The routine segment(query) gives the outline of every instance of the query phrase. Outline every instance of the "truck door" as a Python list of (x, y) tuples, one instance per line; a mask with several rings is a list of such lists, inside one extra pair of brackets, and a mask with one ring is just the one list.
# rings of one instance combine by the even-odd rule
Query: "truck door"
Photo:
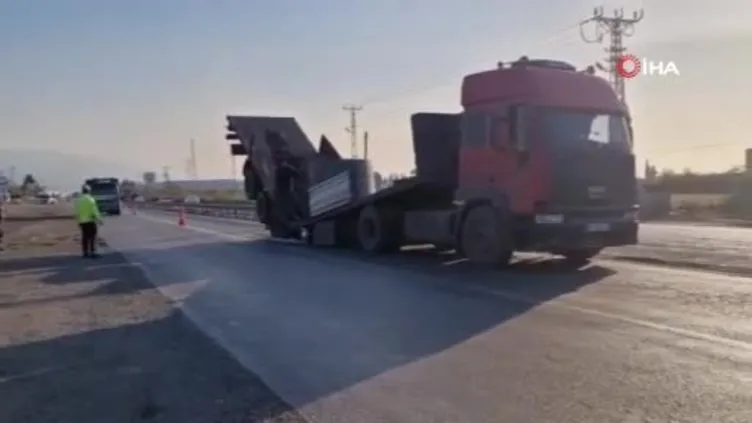
[(540, 146), (534, 142), (534, 122), (530, 107), (520, 104), (514, 104), (505, 109), (505, 113), (497, 115), (494, 120), (491, 144), (492, 148), (489, 154), (496, 162), (496, 177), (499, 189), (506, 193), (513, 212), (520, 214), (530, 214), (534, 212), (536, 202), (541, 198), (542, 190), (545, 186), (545, 159), (541, 153)]
[(530, 194), (530, 174), (532, 155), (527, 139), (528, 120), (523, 105), (514, 105), (505, 108), (493, 115), (491, 121), (491, 132), (489, 156), (493, 158), (495, 187), (506, 196), (514, 213), (528, 213), (532, 211), (532, 203), (529, 198)]
[(480, 195), (504, 197), (514, 213), (530, 213), (533, 208), (535, 193), (530, 191), (530, 181), (535, 158), (527, 144), (528, 121), (524, 115), (518, 111), (522, 108), (512, 107), (501, 112), (497, 109), (493, 111), (466, 111), (464, 116), (460, 185), (467, 191), (473, 191)]
[(482, 111), (464, 111), (462, 118), (462, 137), (459, 162), (458, 185), (461, 191), (466, 191), (459, 197), (469, 197), (477, 195), (484, 191), (493, 190), (494, 178), (494, 158), (489, 156), (490, 121), (488, 112)]

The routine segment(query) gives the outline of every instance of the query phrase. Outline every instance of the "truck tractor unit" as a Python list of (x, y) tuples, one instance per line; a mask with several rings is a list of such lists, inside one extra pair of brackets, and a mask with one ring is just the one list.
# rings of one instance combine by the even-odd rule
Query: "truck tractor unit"
[(107, 177), (105, 178), (92, 178), (85, 180), (84, 184), (90, 187), (92, 197), (93, 195), (101, 212), (112, 215), (121, 215), (121, 205), (119, 189), (119, 179), (112, 177)]
[(474, 263), (507, 265), (515, 251), (536, 251), (562, 255), (574, 262), (585, 263), (604, 248), (638, 243), (637, 188), (630, 116), (626, 107), (606, 81), (595, 75), (591, 68), (582, 72), (566, 62), (521, 58), (517, 61), (465, 77), (461, 86), (461, 113), (416, 113), (411, 118), (415, 165), (414, 177), (399, 180), (386, 189), (374, 190), (370, 165), (366, 160), (342, 158), (323, 135), (317, 150), (292, 117), (228, 116), (228, 139), (233, 141), (232, 154), (247, 156), (244, 169), (247, 198), (255, 200), (258, 218), (275, 237), (304, 238), (312, 245), (356, 247), (371, 253), (395, 251), (406, 245), (431, 244), (443, 249), (453, 249)]

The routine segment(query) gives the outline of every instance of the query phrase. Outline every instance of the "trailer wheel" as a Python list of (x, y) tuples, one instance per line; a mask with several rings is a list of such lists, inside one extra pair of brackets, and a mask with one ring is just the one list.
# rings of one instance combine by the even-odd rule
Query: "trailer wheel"
[(250, 172), (245, 175), (244, 180), (244, 188), (247, 200), (252, 200), (256, 199), (257, 195), (257, 191), (256, 182), (253, 174), (254, 173)]
[(486, 265), (492, 265), (507, 266), (511, 260), (513, 253), (513, 242), (510, 228), (493, 207), (485, 205), (472, 208), (465, 217), (462, 223), (460, 237), (460, 244), (461, 250), (470, 262)]
[(400, 220), (399, 215), (393, 211), (382, 207), (366, 206), (360, 213), (357, 223), (357, 237), (360, 247), (365, 251), (372, 253), (381, 253), (393, 251), (399, 248), (400, 230), (399, 226)]
[(263, 224), (267, 224), (269, 220), (269, 214), (271, 205), (267, 196), (266, 192), (262, 192), (257, 195), (255, 210), (256, 216), (259, 222)]

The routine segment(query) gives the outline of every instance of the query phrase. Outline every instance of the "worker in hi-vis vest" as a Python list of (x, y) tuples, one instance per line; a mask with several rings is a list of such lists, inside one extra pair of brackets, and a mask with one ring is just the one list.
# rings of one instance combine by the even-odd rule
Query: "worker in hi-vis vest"
[(98, 224), (101, 224), (101, 215), (95, 199), (90, 193), (90, 186), (84, 185), (81, 190), (80, 195), (76, 198), (75, 205), (75, 212), (77, 221), (80, 227), (81, 237), (82, 257), (95, 258), (99, 257), (96, 252), (96, 244)]

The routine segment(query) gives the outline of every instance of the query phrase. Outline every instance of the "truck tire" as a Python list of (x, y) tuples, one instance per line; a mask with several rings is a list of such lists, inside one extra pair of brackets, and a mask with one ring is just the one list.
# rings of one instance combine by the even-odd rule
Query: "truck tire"
[(302, 233), (302, 237), (306, 244), (310, 246), (313, 246), (315, 241), (313, 232), (315, 225), (304, 227)]
[(602, 249), (598, 248), (594, 248), (590, 249), (581, 249), (568, 251), (563, 254), (567, 263), (571, 265), (584, 265), (590, 262), (591, 259), (600, 253)]
[(370, 205), (361, 210), (357, 223), (357, 240), (362, 250), (371, 253), (380, 253), (391, 252), (399, 249), (400, 233), (400, 225), (401, 221), (398, 213), (385, 207), (377, 207)]
[(258, 195), (259, 191), (258, 182), (250, 158), (247, 158), (245, 162), (243, 167), (244, 183), (244, 188), (246, 195), (247, 199), (251, 200), (255, 200)]
[(482, 205), (473, 208), (466, 214), (462, 222), (459, 248), (470, 262), (483, 265), (506, 266), (510, 263), (514, 249), (511, 228), (498, 212), (491, 205)]
[(270, 208), (271, 204), (266, 193), (261, 191), (257, 197), (255, 211), (257, 219), (260, 223), (264, 224), (268, 224), (269, 220), (269, 216)]
[(245, 176), (244, 181), (244, 189), (246, 196), (247, 200), (255, 200), (257, 196), (257, 189), (255, 180), (252, 173), (250, 173)]
[(273, 223), (269, 226), (270, 236), (273, 238), (289, 238), (289, 232), (288, 228), (283, 225), (277, 223)]

